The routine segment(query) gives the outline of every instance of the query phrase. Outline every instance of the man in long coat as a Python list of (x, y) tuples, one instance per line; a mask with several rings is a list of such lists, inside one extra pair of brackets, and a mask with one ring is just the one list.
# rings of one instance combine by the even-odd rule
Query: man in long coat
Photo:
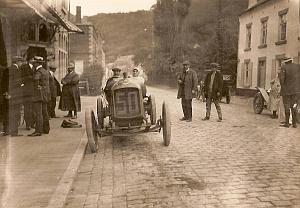
[(207, 74), (204, 85), (205, 85), (204, 90), (206, 101), (206, 115), (204, 119), (202, 120), (209, 120), (210, 118), (211, 110), (211, 106), (212, 102), (214, 103), (218, 114), (218, 122), (222, 122), (222, 117), (221, 108), (219, 102), (220, 102), (223, 84), (223, 79), (222, 75), (219, 70), (221, 66), (217, 63), (211, 63), (211, 65), (212, 71)]
[(181, 101), (183, 113), (184, 117), (179, 120), (190, 122), (192, 121), (192, 99), (196, 96), (196, 92), (198, 83), (198, 80), (196, 72), (190, 68), (190, 64), (188, 61), (184, 61), (183, 64), (183, 68), (184, 68), (183, 72), (179, 75), (177, 81), (179, 86), (178, 91), (177, 98), (180, 99), (181, 97)]
[(34, 71), (33, 62), (34, 58), (32, 57), (28, 57), (27, 62), (26, 64), (22, 65), (21, 69), (22, 73), (23, 85), (24, 83), (23, 90), (23, 97), (24, 113), (24, 117), (26, 125), (26, 129), (29, 130), (31, 129), (29, 128), (34, 128), (34, 122), (33, 105), (32, 96), (33, 98), (34, 80)]
[(290, 114), (291, 111), (292, 115), (292, 124), (295, 129), (297, 126), (297, 105), (299, 101), (300, 97), (300, 65), (292, 63), (292, 59), (291, 58), (287, 58), (283, 61), (283, 65), (281, 69), (282, 69), (279, 75), (281, 87), (281, 94), (283, 98), (283, 102), (285, 111), (285, 124), (282, 126), (287, 128), (290, 126), (289, 122)]
[[(79, 81), (79, 75), (75, 72), (75, 68), (74, 64), (70, 64), (68, 67), (68, 71), (67, 75), (63, 78), (61, 82), (63, 86), (62, 89), (62, 94), (60, 99), (59, 108), (63, 111), (68, 111), (68, 115), (64, 116), (67, 117), (71, 117), (72, 119), (76, 119), (77, 117), (77, 112), (81, 112), (81, 105), (80, 94), (78, 85)], [(72, 115), (72, 111), (74, 111), (74, 116)]]
[(20, 68), (23, 62), (23, 58), (19, 56), (12, 57), (12, 65), (4, 72), (2, 82), (2, 89), (3, 93), (2, 93), (5, 97), (5, 106), (6, 110), (3, 123), (4, 127), (4, 133), (9, 134), (13, 137), (18, 136), (23, 136), (18, 133), (19, 118), (21, 117), (20, 112), (20, 107), (23, 101), (23, 94), (22, 87), (23, 87), (21, 70)]
[(56, 78), (54, 74), (56, 70), (56, 67), (52, 65), (50, 66), (49, 67), (49, 81), (50, 91), (51, 99), (48, 104), (48, 113), (50, 118), (56, 118), (55, 108), (56, 106), (56, 98), (59, 96), (61, 96), (61, 92), (60, 85)]
[(35, 117), (35, 131), (31, 134), (27, 135), (33, 137), (37, 136), (41, 136), (43, 134), (48, 134), (50, 130), (49, 118), (48, 113), (47, 105), (50, 99), (49, 78), (49, 72), (41, 65), (44, 63), (44, 59), (42, 57), (36, 56), (35, 55), (33, 64), (35, 69), (34, 78), (33, 101), (33, 106)]

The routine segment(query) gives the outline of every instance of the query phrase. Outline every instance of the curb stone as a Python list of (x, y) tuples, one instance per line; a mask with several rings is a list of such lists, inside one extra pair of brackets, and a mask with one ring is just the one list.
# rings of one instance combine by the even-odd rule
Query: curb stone
[(87, 148), (87, 140), (86, 133), (84, 133), (83, 137), (82, 137), (78, 146), (68, 166), (68, 167), (64, 173), (57, 186), (56, 189), (52, 195), (46, 208), (63, 208), (69, 192), (71, 190), (73, 183), (78, 171), (78, 169), (83, 158), (86, 150)]

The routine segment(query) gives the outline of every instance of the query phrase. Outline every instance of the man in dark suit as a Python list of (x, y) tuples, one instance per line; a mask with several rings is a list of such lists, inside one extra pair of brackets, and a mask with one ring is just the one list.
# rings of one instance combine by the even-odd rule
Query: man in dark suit
[(48, 113), (50, 118), (57, 118), (55, 111), (56, 103), (56, 98), (59, 96), (61, 96), (61, 90), (60, 85), (56, 78), (54, 74), (56, 70), (56, 68), (54, 65), (50, 65), (49, 68), (49, 83), (51, 99), (48, 104)]
[(190, 122), (192, 121), (192, 100), (196, 95), (198, 80), (196, 72), (190, 68), (190, 64), (188, 61), (184, 61), (183, 64), (183, 72), (179, 75), (177, 80), (179, 87), (177, 97), (179, 100), (181, 97), (181, 101), (183, 113), (184, 117), (179, 120)]
[(206, 101), (206, 117), (202, 120), (209, 120), (210, 118), (211, 110), (211, 106), (212, 102), (214, 103), (218, 114), (218, 122), (222, 122), (222, 116), (220, 104), (219, 104), (221, 97), (223, 82), (223, 78), (221, 72), (219, 71), (220, 67), (221, 66), (217, 63), (211, 63), (211, 67), (212, 71), (207, 74), (204, 85), (205, 85), (204, 90)]
[(33, 62), (34, 58), (32, 57), (28, 57), (27, 59), (27, 63), (23, 65), (22, 65), (21, 69), (22, 73), (23, 85), (24, 83), (23, 90), (23, 97), (24, 113), (24, 117), (26, 125), (26, 129), (29, 130), (31, 129), (29, 128), (34, 128), (34, 123), (33, 106), (32, 95), (33, 97), (34, 79), (33, 81), (34, 75), (34, 71)]
[(21, 68), (20, 68), (23, 63), (23, 58), (19, 56), (12, 57), (12, 65), (4, 72), (2, 81), (1, 86), (2, 84), (2, 93), (5, 97), (5, 105), (7, 105), (5, 108), (7, 109), (4, 116), (4, 123), (3, 121), (4, 129), (4, 134), (9, 134), (13, 137), (19, 136), (23, 136), (18, 133), (19, 118), (21, 117), (20, 112), (20, 107), (23, 101), (23, 93), (22, 86), (23, 88)]
[(299, 64), (295, 64), (292, 62), (292, 58), (285, 58), (282, 64), (283, 64), (281, 72), (280, 71), (279, 76), (281, 87), (281, 96), (283, 97), (283, 101), (285, 112), (285, 122), (282, 127), (288, 127), (290, 126), (289, 122), (290, 114), (291, 111), (292, 115), (292, 126), (297, 129), (297, 105), (299, 101), (300, 97), (300, 66)]
[(35, 69), (34, 78), (33, 100), (34, 105), (33, 106), (35, 117), (35, 130), (33, 133), (28, 135), (33, 137), (36, 136), (40, 136), (43, 134), (48, 134), (50, 130), (48, 111), (47, 105), (50, 99), (49, 78), (49, 72), (41, 65), (44, 63), (44, 59), (42, 57), (36, 56), (35, 55), (33, 64)]
[(105, 86), (104, 90), (106, 97), (107, 100), (110, 104), (111, 102), (111, 89), (114, 84), (119, 80), (121, 79), (121, 69), (116, 67), (114, 67), (111, 69), (113, 73), (113, 76), (108, 79)]

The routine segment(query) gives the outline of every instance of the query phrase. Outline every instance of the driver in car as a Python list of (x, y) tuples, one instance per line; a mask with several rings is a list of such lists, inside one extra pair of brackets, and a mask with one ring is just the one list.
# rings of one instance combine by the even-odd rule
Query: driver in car
[(113, 76), (108, 79), (106, 83), (106, 85), (104, 89), (104, 90), (106, 97), (107, 100), (110, 104), (111, 98), (111, 89), (114, 84), (119, 80), (121, 79), (121, 69), (116, 67), (114, 67), (113, 69), (112, 67), (113, 75)]

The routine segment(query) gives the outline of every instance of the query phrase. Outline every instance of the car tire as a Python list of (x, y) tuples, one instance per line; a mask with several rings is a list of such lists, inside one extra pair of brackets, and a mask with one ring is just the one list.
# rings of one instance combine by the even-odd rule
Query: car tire
[(253, 105), (253, 109), (256, 114), (261, 114), (264, 108), (264, 99), (260, 92), (259, 92), (254, 96)]

